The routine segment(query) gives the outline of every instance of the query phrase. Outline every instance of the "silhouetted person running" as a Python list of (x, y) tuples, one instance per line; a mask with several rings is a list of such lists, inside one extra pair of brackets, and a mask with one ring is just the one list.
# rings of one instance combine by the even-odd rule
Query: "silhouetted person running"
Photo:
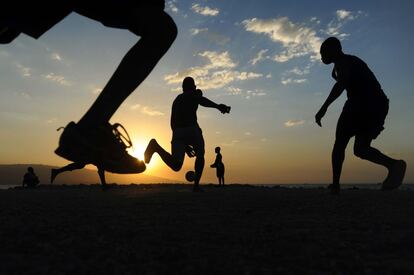
[(45, 1), (10, 2), (0, 10), (0, 43), (6, 44), (12, 42), (20, 33), (24, 33), (37, 39), (44, 33), (72, 12), (76, 12), (84, 16), (98, 21), (106, 26), (128, 30), (141, 38), (126, 54), (97, 99), (86, 113), (77, 123), (71, 122), (66, 126), (60, 138), (56, 154), (68, 160), (83, 163), (91, 163), (108, 171), (116, 173), (139, 173), (145, 171), (145, 164), (127, 153), (126, 149), (128, 145), (123, 142), (118, 130), (119, 124), (110, 125), (109, 120), (121, 104), (139, 85), (150, 73), (157, 63), (170, 47), (177, 35), (177, 29), (173, 20), (164, 10), (165, 5), (164, 0), (146, 0), (134, 1), (130, 0), (88, 1), (73, 0), (75, 1), (60, 1), (51, 5), (50, 3)]
[(40, 182), (39, 179), (35, 173), (33, 168), (32, 167), (28, 167), (26, 172), (23, 178), (22, 186), (24, 187), (33, 188), (37, 186)]
[(334, 67), (332, 72), (332, 76), (336, 81), (327, 99), (318, 112), (315, 117), (316, 123), (321, 127), (321, 120), (325, 114), (329, 105), (334, 101), (346, 90), (348, 98), (337, 123), (336, 136), (332, 154), (333, 181), (329, 187), (332, 193), (339, 193), (340, 188), (339, 184), (342, 167), (345, 155), (345, 150), (350, 139), (355, 136), (354, 149), (354, 154), (358, 157), (362, 158), (383, 166), (388, 169), (388, 175), (382, 185), (382, 190), (390, 190), (398, 188), (402, 183), (406, 168), (406, 163), (402, 160), (396, 160), (385, 155), (375, 148), (371, 147), (371, 143), (382, 132), (385, 119), (388, 112), (389, 102), (374, 74), (362, 60), (355, 56), (349, 55), (343, 53), (340, 41), (334, 37), (330, 37), (323, 42), (320, 51), (323, 64), (329, 64), (334, 63)]
[(190, 157), (196, 156), (195, 165), (195, 170), (194, 191), (200, 191), (199, 184), (203, 170), (205, 161), (204, 156), (205, 152), (202, 131), (197, 122), (197, 110), (199, 105), (206, 107), (215, 108), (224, 114), (230, 112), (230, 107), (223, 104), (216, 104), (202, 95), (202, 91), (197, 89), (193, 78), (187, 76), (182, 83), (183, 92), (175, 98), (172, 106), (171, 119), (172, 136), (171, 147), (171, 154), (166, 151), (159, 145), (155, 139), (151, 139), (144, 153), (145, 163), (149, 163), (153, 154), (158, 153), (164, 162), (174, 171), (179, 171), (183, 164), (185, 153)]
[(215, 148), (216, 158), (214, 163), (209, 166), (212, 168), (216, 168), (216, 175), (218, 179), (219, 183), (219, 186), (224, 186), (225, 182), (224, 181), (224, 177), (225, 167), (223, 162), (222, 161), (222, 156), (220, 152), (221, 150), (220, 146)]

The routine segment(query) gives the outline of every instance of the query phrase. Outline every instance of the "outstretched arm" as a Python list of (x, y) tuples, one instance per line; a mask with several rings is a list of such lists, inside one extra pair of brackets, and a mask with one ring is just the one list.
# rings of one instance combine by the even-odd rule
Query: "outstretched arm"
[(317, 124), (321, 127), (321, 120), (324, 116), (327, 110), (331, 103), (335, 101), (342, 93), (344, 91), (344, 87), (338, 82), (336, 82), (331, 91), (328, 97), (320, 109), (315, 116), (315, 120)]
[(201, 106), (205, 107), (214, 108), (218, 109), (221, 113), (225, 114), (230, 112), (231, 107), (223, 104), (217, 104), (214, 102), (202, 96), (199, 102)]

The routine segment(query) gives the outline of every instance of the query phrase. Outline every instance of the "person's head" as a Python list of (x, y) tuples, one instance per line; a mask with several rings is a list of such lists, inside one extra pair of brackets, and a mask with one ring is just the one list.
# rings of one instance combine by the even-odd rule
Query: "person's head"
[(220, 147), (216, 147), (215, 149), (215, 153), (220, 153), (221, 149)]
[(182, 88), (184, 92), (192, 92), (196, 90), (196, 87), (194, 79), (191, 77), (187, 77), (183, 80), (182, 87)]
[(28, 167), (27, 170), (29, 173), (34, 173), (34, 171), (33, 167)]
[(342, 47), (340, 41), (335, 37), (328, 37), (322, 44), (320, 48), (320, 52), (322, 61), (325, 64), (329, 64), (335, 61), (339, 56), (343, 54), (342, 49)]

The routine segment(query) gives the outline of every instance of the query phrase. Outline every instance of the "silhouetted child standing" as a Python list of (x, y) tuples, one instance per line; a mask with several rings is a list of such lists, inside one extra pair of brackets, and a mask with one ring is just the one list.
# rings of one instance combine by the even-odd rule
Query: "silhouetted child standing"
[(197, 110), (199, 105), (206, 107), (215, 108), (224, 114), (230, 112), (230, 107), (223, 104), (217, 104), (203, 96), (202, 91), (197, 89), (193, 77), (186, 77), (182, 82), (183, 93), (177, 96), (172, 105), (171, 120), (171, 126), (173, 133), (171, 144), (171, 154), (166, 151), (159, 145), (155, 139), (151, 139), (144, 153), (145, 163), (149, 163), (153, 154), (158, 153), (164, 162), (174, 171), (179, 171), (183, 164), (185, 153), (190, 157), (196, 156), (195, 165), (194, 191), (200, 191), (199, 183), (203, 170), (205, 161), (204, 156), (205, 152), (204, 145), (204, 140), (201, 129), (197, 121)]
[(371, 142), (376, 139), (383, 129), (384, 122), (389, 109), (389, 101), (373, 73), (366, 64), (362, 60), (355, 56), (349, 55), (343, 53), (340, 41), (334, 37), (330, 37), (322, 43), (320, 51), (323, 64), (329, 64), (334, 63), (334, 67), (332, 72), (332, 76), (336, 81), (327, 99), (318, 112), (315, 117), (316, 123), (321, 127), (321, 120), (325, 114), (329, 105), (334, 101), (346, 90), (348, 98), (339, 117), (336, 130), (336, 137), (332, 154), (332, 161), (333, 179), (332, 183), (329, 187), (334, 194), (338, 194), (340, 189), (339, 185), (342, 166), (344, 160), (346, 147), (351, 138), (355, 136), (354, 149), (354, 154), (358, 157), (386, 167), (389, 173), (382, 185), (382, 190), (390, 190), (398, 188), (402, 183), (405, 174), (406, 166), (405, 161), (390, 158), (371, 146)]
[(214, 163), (209, 166), (212, 168), (216, 168), (216, 175), (218, 179), (219, 183), (219, 186), (224, 186), (224, 177), (225, 167), (223, 162), (222, 161), (222, 156), (220, 152), (221, 150), (220, 146), (215, 148), (216, 158)]
[(39, 179), (35, 173), (33, 168), (32, 167), (28, 167), (26, 172), (23, 178), (23, 181), (22, 186), (24, 187), (33, 188), (37, 186), (40, 182)]

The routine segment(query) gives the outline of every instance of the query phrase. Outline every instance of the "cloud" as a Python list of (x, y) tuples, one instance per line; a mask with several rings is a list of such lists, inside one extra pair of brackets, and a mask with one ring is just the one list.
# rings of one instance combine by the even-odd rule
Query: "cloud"
[(64, 76), (60, 75), (57, 75), (53, 73), (48, 73), (50, 74), (42, 75), (45, 79), (46, 79), (50, 81), (55, 82), (63, 86), (72, 86), (72, 83), (66, 80)]
[(183, 71), (167, 75), (163, 79), (169, 84), (180, 84), (185, 77), (192, 76), (196, 81), (198, 86), (203, 89), (216, 89), (221, 88), (235, 81), (242, 81), (252, 79), (256, 79), (261, 77), (264, 75), (253, 72), (241, 72), (233, 69), (238, 65), (232, 59), (227, 51), (221, 53), (213, 51), (206, 51), (198, 54), (198, 55), (208, 61), (204, 66), (191, 67)]
[(283, 85), (294, 84), (298, 84), (302, 83), (307, 82), (307, 79), (301, 78), (303, 79), (298, 79), (286, 78), (282, 78), (281, 82)]
[(192, 28), (191, 30), (190, 28), (191, 35), (197, 35), (203, 32), (207, 32), (208, 30), (208, 28), (200, 28), (202, 29), (196, 28)]
[(233, 95), (239, 95), (241, 94), (243, 90), (240, 88), (235, 87), (231, 86), (226, 89), (228, 92), (228, 94)]
[(51, 118), (47, 120), (46, 123), (49, 124), (55, 123), (59, 121), (58, 120), (57, 118)]
[(309, 74), (310, 72), (309, 68), (311, 67), (308, 66), (303, 69), (297, 68), (299, 67), (294, 67), (293, 69), (286, 71), (287, 74), (304, 75)]
[(337, 10), (336, 13), (336, 18), (335, 18), (329, 22), (326, 29), (322, 30), (322, 32), (323, 32), (330, 36), (335, 36), (342, 40), (344, 38), (350, 35), (341, 31), (341, 30), (346, 23), (350, 21), (354, 20), (361, 16), (364, 13), (361, 11), (354, 12), (345, 10), (341, 9), (343, 10)]
[(32, 68), (26, 67), (19, 63), (15, 63), (16, 66), (19, 72), (22, 77), (28, 78), (32, 76), (31, 73)]
[(207, 28), (200, 28), (202, 29), (196, 28), (192, 28), (191, 30), (190, 28), (191, 35), (195, 36), (196, 35), (201, 35), (210, 42), (216, 43), (220, 45), (223, 45), (229, 42), (230, 40), (230, 38), (226, 36), (215, 32), (209, 31), (209, 29)]
[(287, 121), (283, 124), (287, 127), (292, 127), (304, 124), (305, 122), (305, 120), (289, 120)]
[(268, 80), (269, 79), (272, 78), (272, 74), (270, 73), (265, 76)]
[(172, 0), (170, 1), (166, 1), (166, 6), (167, 10), (172, 12), (174, 13), (178, 13), (179, 11), (179, 10), (176, 4), (177, 4), (177, 1), (176, 0)]
[(55, 52), (50, 55), (53, 60), (62, 61), (62, 57), (57, 53)]
[(207, 6), (201, 6), (198, 4), (193, 4), (191, 8), (193, 11), (199, 14), (206, 16), (216, 16), (219, 14), (219, 10), (215, 8), (211, 8)]
[(258, 97), (267, 95), (268, 94), (264, 92), (261, 90), (257, 90), (257, 89), (253, 91), (252, 90), (248, 90), (246, 93), (246, 99), (251, 99), (253, 97)]
[(163, 116), (165, 115), (163, 112), (155, 110), (151, 107), (147, 106), (143, 106), (139, 104), (135, 104), (135, 105), (130, 106), (130, 109), (134, 111), (136, 111), (136, 110), (145, 115), (152, 116)]
[(246, 31), (263, 34), (269, 37), (272, 41), (282, 44), (283, 49), (281, 53), (274, 56), (273, 59), (278, 62), (285, 62), (293, 58), (303, 56), (310, 55), (311, 59), (317, 59), (319, 55), (319, 50), (321, 42), (321, 39), (317, 36), (316, 31), (302, 24), (296, 24), (292, 22), (286, 17), (280, 17), (273, 19), (261, 19), (255, 18), (244, 20), (242, 23)]
[(266, 58), (268, 58), (263, 55), (267, 52), (268, 52), (268, 49), (262, 49), (264, 50), (260, 50), (256, 55), (250, 62), (253, 66), (254, 65)]
[(247, 136), (251, 136), (253, 134), (250, 132), (245, 132), (244, 135)]

